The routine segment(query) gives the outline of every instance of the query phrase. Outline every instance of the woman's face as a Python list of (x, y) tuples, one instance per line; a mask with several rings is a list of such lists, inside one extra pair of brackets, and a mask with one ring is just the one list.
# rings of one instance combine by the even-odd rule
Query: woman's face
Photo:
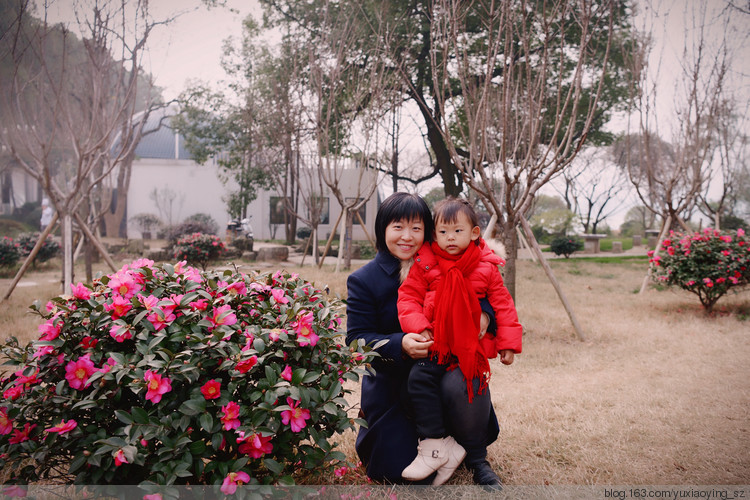
[(386, 245), (390, 253), (395, 257), (401, 260), (407, 260), (413, 257), (424, 241), (425, 236), (424, 231), (424, 222), (420, 219), (414, 219), (410, 221), (402, 220), (392, 222), (385, 228), (385, 239)]

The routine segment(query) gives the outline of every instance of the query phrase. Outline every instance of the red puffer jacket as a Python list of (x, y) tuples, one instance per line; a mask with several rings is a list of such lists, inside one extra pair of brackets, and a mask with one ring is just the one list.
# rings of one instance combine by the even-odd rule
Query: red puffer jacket
[[(518, 316), (511, 296), (504, 284), (497, 265), (504, 265), (504, 260), (494, 253), (482, 238), (480, 240), (481, 260), (468, 278), (478, 299), (486, 297), (494, 309), (497, 326), (496, 335), (486, 334), (481, 341), (482, 347), (488, 358), (494, 358), (500, 350), (508, 349), (520, 354), (522, 348), (522, 327), (518, 321)], [(403, 331), (420, 333), (426, 329), (433, 330), (433, 326), (436, 291), (442, 277), (437, 258), (430, 248), (429, 244), (424, 244), (417, 253), (407, 277), (399, 289), (398, 305), (399, 319)]]

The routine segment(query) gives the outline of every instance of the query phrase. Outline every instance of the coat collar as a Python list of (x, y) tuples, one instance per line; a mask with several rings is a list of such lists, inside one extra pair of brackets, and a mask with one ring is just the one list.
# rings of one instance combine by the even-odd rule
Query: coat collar
[(394, 275), (398, 273), (400, 269), (401, 265), (401, 261), (388, 252), (379, 251), (376, 255), (375, 261), (387, 275)]

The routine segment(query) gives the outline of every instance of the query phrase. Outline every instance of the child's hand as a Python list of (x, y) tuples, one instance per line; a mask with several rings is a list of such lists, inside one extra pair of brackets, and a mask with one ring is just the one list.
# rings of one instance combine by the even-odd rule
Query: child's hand
[(425, 341), (428, 341), (433, 340), (433, 334), (431, 330), (427, 329), (426, 329), (420, 334), (424, 337)]
[(506, 350), (502, 350), (498, 353), (500, 354), (500, 359), (503, 364), (508, 365), (512, 364), (514, 360), (514, 351), (505, 349)]

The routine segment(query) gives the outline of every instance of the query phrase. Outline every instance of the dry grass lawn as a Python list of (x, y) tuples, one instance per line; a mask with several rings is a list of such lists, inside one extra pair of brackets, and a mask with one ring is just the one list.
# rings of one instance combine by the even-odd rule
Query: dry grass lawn
[[(489, 448), (489, 458), (507, 485), (574, 484), (750, 484), (750, 291), (724, 298), (717, 304), (715, 316), (705, 316), (695, 296), (682, 292), (651, 290), (643, 295), (636, 294), (646, 270), (645, 261), (599, 263), (582, 260), (556, 260), (551, 263), (589, 340), (584, 343), (576, 340), (570, 321), (540, 267), (529, 261), (520, 261), (516, 304), (525, 330), (524, 351), (510, 368), (494, 363), (491, 393), (501, 426), (501, 437)], [(21, 287), (0, 308), (0, 330), (3, 336), (15, 335), (26, 341), (36, 337), (37, 320), (24, 312), (35, 298), (45, 300), (59, 291), (58, 274), (49, 272), (29, 275), (38, 285)], [(308, 268), (290, 269), (344, 297), (346, 274)], [(355, 460), (352, 433), (342, 437), (342, 448)], [(450, 484), (467, 484), (472, 482), (468, 472), (460, 470)], [(10, 280), (0, 280), (3, 294)]]

